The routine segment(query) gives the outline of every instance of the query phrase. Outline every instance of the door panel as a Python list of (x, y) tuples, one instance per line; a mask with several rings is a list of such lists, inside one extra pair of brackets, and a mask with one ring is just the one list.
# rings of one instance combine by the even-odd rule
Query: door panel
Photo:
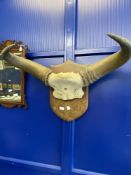
[[(80, 119), (75, 121), (75, 134), (74, 157), (74, 168), (80, 169), (113, 175), (122, 174), (126, 171), (126, 174), (131, 174), (130, 164), (131, 160), (131, 152), (129, 148), (131, 145), (130, 139), (131, 127), (131, 121), (130, 116), (131, 108), (130, 110), (131, 96), (130, 92), (131, 86), (130, 76), (131, 74), (131, 61), (125, 65), (101, 79), (94, 84), (90, 86), (89, 91), (89, 107), (85, 115)], [(80, 63), (90, 63), (90, 59), (97, 60), (97, 55), (95, 56), (90, 56), (90, 58), (86, 57), (82, 57), (78, 59)]]
[[(49, 100), (49, 88), (45, 86), (42, 82), (31, 76), (27, 74), (27, 81), (26, 90), (28, 105), (28, 109), (11, 109), (1, 108), (1, 118), (0, 118), (2, 125), (1, 124), (0, 141), (0, 155), (2, 156), (13, 157), (21, 159), (34, 161), (52, 164), (60, 165), (60, 154), (59, 149), (60, 151), (61, 137), (61, 127), (62, 121), (58, 119), (59, 118), (55, 116), (51, 110)], [(51, 64), (57, 64), (63, 61), (63, 59), (54, 59)], [(36, 61), (42, 64), (42, 58)], [(48, 59), (47, 65), (52, 60)]]
[(113, 41), (106, 36), (107, 33), (111, 32), (117, 34), (122, 35), (131, 39), (131, 29), (130, 18), (131, 14), (130, 9), (131, 5), (131, 1), (129, 0), (123, 1), (125, 0), (92, 0), (91, 2), (86, 0), (78, 0), (78, 5), (77, 34), (76, 43), (77, 41), (76, 47), (77, 49), (92, 48), (110, 47), (116, 45)]
[[(49, 98), (49, 88), (45, 86), (42, 82), (35, 78), (30, 75), (26, 75), (26, 90), (28, 107), (27, 109), (21, 108), (8, 109), (1, 106), (1, 111), (0, 124), (1, 122), (0, 128), (1, 132), (0, 133), (0, 156), (15, 158), (30, 161), (39, 162), (47, 164), (60, 165), (60, 159), (61, 155), (59, 150), (61, 149), (62, 125), (62, 121), (56, 116), (55, 116), (50, 107)], [(52, 60), (48, 58), (49, 59), (35, 59), (34, 61), (38, 62), (47, 66), (50, 62), (55, 65), (63, 62), (63, 58), (54, 58), (52, 62)]]
[(0, 8), (1, 24), (2, 22), (0, 33), (0, 39), (1, 41), (9, 39), (18, 40), (16, 41), (21, 41), (29, 46), (29, 50), (34, 52), (39, 51), (61, 50), (64, 50), (64, 0), (55, 0), (54, 4), (52, 0), (20, 0), (22, 1), (17, 0), (7, 1), (9, 0), (5, 0), (0, 2)]

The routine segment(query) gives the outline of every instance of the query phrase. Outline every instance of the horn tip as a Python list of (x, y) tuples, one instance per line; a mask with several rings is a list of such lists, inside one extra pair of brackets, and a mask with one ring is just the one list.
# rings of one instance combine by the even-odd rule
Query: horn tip
[(117, 35), (114, 34), (112, 33), (107, 33), (107, 36), (111, 37), (111, 38)]

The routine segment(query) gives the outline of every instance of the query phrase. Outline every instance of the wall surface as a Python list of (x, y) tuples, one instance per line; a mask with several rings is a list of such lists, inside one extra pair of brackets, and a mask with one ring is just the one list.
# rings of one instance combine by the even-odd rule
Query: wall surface
[[(49, 106), (49, 88), (43, 85), (40, 81), (28, 74), (26, 77), (26, 92), (28, 105), (28, 109), (20, 108), (8, 109), (0, 106), (0, 174), (7, 175), (59, 175), (125, 175), (131, 175), (131, 106), (131, 82), (130, 78), (131, 74), (131, 60), (127, 64), (90, 86), (89, 91), (89, 107), (87, 112), (79, 119), (73, 122), (65, 122), (58, 118), (51, 110)], [(119, 49), (116, 43), (106, 36), (106, 33), (110, 32), (125, 36), (131, 40), (131, 22), (130, 24), (131, 13), (130, 9), (131, 5), (131, 0), (92, 0), (91, 2), (86, 0), (30, 0), (13, 0), (11, 1), (5, 0), (0, 2), (0, 14), (1, 18), (0, 41), (11, 39), (23, 42), (28, 45), (29, 50), (27, 56), (30, 59), (44, 65), (48, 66), (62, 63), (70, 58), (78, 63), (85, 64), (93, 63), (102, 58), (117, 51)]]

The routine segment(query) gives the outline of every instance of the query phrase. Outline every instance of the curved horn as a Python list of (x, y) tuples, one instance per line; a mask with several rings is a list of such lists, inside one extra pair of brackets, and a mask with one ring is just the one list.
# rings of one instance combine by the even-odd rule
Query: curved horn
[(86, 66), (86, 70), (82, 71), (81, 75), (82, 75), (85, 85), (90, 85), (88, 84), (92, 83), (98, 79), (109, 73), (114, 70), (118, 68), (128, 61), (131, 55), (131, 42), (127, 39), (117, 35), (109, 33), (108, 36), (115, 40), (117, 42), (118, 42), (121, 47), (121, 49), (120, 51), (105, 58), (95, 63), (96, 64), (88, 65)]
[(2, 51), (0, 55), (0, 59), (1, 58), (5, 60), (14, 66), (19, 68), (31, 74), (41, 80), (45, 82), (45, 84), (49, 83), (47, 81), (48, 75), (52, 72), (51, 69), (48, 68), (35, 62), (28, 60), (22, 57), (16, 56), (16, 55), (9, 52), (10, 50), (15, 44), (12, 44), (12, 45), (5, 47)]

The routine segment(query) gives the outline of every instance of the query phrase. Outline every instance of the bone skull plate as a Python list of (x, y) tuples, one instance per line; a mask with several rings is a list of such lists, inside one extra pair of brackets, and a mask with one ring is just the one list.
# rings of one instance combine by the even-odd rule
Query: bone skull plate
[(82, 98), (82, 97), (84, 94), (83, 89), (82, 91), (83, 83), (82, 78), (79, 73), (77, 73), (69, 72), (65, 73), (62, 72), (57, 74), (53, 73), (49, 75), (48, 80), (49, 86), (53, 88), (54, 89), (53, 94), (54, 97), (58, 99), (67, 100), (71, 100), (77, 98)]
[(39, 79), (46, 84), (50, 86), (50, 103), (53, 110), (60, 118), (67, 121), (71, 121), (81, 116), (87, 110), (88, 104), (88, 95), (86, 89), (89, 85), (93, 83), (97, 80), (114, 70), (118, 68), (128, 61), (131, 55), (131, 42), (125, 38), (117, 35), (112, 34), (108, 34), (110, 37), (120, 44), (121, 48), (120, 51), (105, 58), (93, 64), (89, 65), (85, 65), (77, 64), (69, 60), (62, 64), (48, 68), (35, 62), (31, 61), (15, 55), (9, 52), (14, 45), (7, 46), (1, 53), (0, 57), (8, 62), (14, 66), (19, 68), (31, 74)]

